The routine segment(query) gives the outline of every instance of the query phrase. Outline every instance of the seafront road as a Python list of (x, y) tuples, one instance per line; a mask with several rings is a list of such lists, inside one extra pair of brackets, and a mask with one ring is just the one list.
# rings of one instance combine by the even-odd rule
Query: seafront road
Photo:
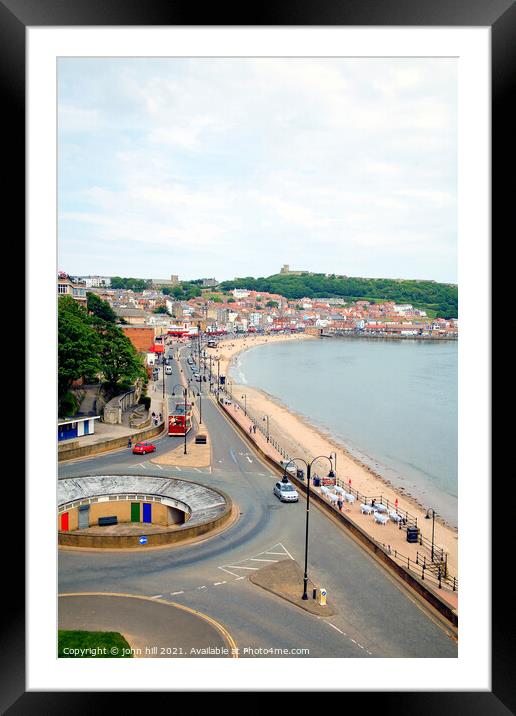
[[(152, 464), (150, 456), (133, 456), (128, 449), (59, 465), (59, 479), (66, 479), (77, 475), (118, 473), (168, 475), (217, 487), (230, 495), (240, 512), (239, 520), (225, 531), (198, 543), (175, 548), (125, 552), (59, 551), (59, 592), (106, 592), (139, 595), (184, 605), (210, 616), (226, 628), (242, 651), (245, 647), (287, 649), (293, 658), (299, 649), (309, 650), (298, 656), (367, 658), (390, 657), (457, 657), (457, 644), (450, 633), (388, 575), (384, 569), (319, 509), (313, 506), (310, 512), (309, 575), (314, 583), (327, 589), (338, 614), (325, 618), (313, 615), (252, 584), (247, 577), (257, 569), (275, 560), (294, 559), (301, 565), (304, 559), (305, 502), (285, 504), (279, 502), (272, 492), (277, 476), (262, 462), (207, 395), (207, 384), (203, 383), (202, 419), (209, 432), (212, 446), (211, 467), (191, 468)], [(168, 450), (180, 443), (181, 438), (165, 437), (157, 439), (158, 451)], [(168, 376), (171, 385), (178, 382), (176, 365), (173, 376)], [(183, 372), (190, 370), (182, 360)]]

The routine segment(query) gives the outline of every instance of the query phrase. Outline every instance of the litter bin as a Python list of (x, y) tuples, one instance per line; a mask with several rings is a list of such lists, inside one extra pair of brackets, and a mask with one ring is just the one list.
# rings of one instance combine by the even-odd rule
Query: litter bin
[(314, 477), (313, 482), (314, 487), (319, 487), (320, 485), (320, 478), (318, 477)]
[(407, 542), (412, 543), (418, 543), (419, 539), (419, 528), (415, 527), (407, 527), (407, 537), (406, 535)]

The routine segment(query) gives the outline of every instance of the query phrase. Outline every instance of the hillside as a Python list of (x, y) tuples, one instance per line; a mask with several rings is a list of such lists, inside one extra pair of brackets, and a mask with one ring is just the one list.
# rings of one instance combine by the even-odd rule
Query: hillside
[(376, 302), (389, 300), (398, 303), (409, 303), (420, 309), (426, 310), (431, 317), (458, 318), (458, 286), (451, 284), (444, 284), (431, 281), (388, 279), (377, 279), (329, 276), (322, 274), (305, 274), (300, 275), (278, 274), (267, 277), (255, 278), (251, 277), (239, 278), (219, 284), (219, 290), (229, 290), (238, 288), (279, 294), (289, 299), (342, 297), (344, 301), (365, 300)]

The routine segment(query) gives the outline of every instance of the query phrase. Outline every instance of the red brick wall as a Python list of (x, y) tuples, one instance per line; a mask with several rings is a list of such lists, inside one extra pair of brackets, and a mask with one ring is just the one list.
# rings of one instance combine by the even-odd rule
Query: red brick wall
[(154, 343), (154, 338), (155, 334), (154, 327), (136, 327), (120, 326), (123, 332), (131, 341), (138, 352), (148, 352)]

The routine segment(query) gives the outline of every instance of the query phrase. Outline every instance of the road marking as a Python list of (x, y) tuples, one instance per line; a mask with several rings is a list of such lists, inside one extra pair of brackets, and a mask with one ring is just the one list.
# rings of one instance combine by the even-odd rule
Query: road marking
[(235, 456), (231, 448), (230, 450), (230, 454), (235, 464), (238, 464), (237, 458)]
[(207, 588), (206, 585), (204, 585), (197, 587), (198, 590), (202, 589), (206, 589)]
[(223, 566), (222, 566), (218, 568), (228, 573), (237, 578), (241, 578), (238, 575), (233, 572), (232, 572), (228, 569), (227, 569)]
[(182, 469), (177, 466), (175, 466), (175, 469), (179, 471), (182, 471), (180, 470)]
[(233, 568), (250, 570), (254, 571), (258, 571), (258, 568), (254, 567), (249, 567), (232, 565), (228, 565), (228, 566)]
[(155, 463), (152, 464), (154, 464), (161, 470), (163, 469), (159, 464)]
[(254, 561), (269, 562), (273, 562), (275, 563), (279, 560), (270, 559), (252, 558), (250, 558), (250, 561)]
[(183, 594), (184, 592), (184, 590), (180, 591), (178, 591), (170, 593), (171, 596)]
[(327, 624), (336, 630), (340, 633), (344, 635), (346, 634), (335, 625), (330, 622), (326, 622)]
[(198, 468), (194, 468), (196, 471), (200, 473), (202, 471)]
[(218, 586), (220, 585), (228, 583), (226, 581), (222, 581), (221, 582), (217, 582), (213, 583), (214, 586)]
[(152, 599), (156, 599), (161, 598), (164, 596), (160, 594), (161, 595), (155, 595), (150, 598)]
[(246, 458), (251, 464), (252, 462), (252, 461), (247, 455)]

